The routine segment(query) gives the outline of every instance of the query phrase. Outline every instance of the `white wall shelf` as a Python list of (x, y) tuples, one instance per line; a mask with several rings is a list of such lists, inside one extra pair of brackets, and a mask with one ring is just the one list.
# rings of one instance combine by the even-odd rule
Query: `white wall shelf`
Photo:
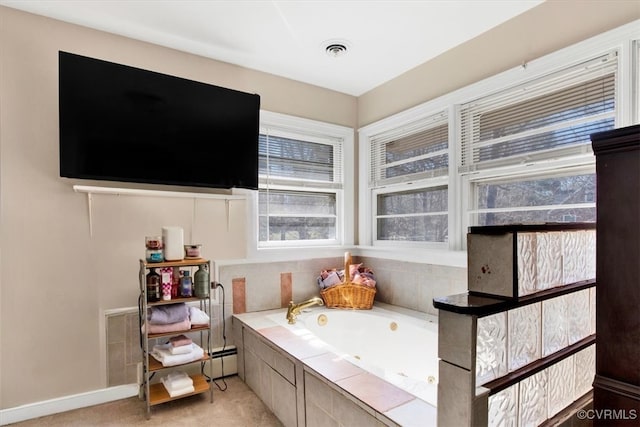
[(74, 192), (87, 194), (87, 203), (89, 219), (89, 231), (91, 236), (93, 236), (92, 203), (92, 194), (100, 194), (120, 196), (138, 196), (161, 197), (185, 198), (194, 199), (213, 199), (224, 200), (226, 204), (227, 228), (230, 229), (230, 201), (235, 200), (247, 200), (247, 195), (204, 193), (184, 192), (141, 189), (123, 188), (92, 186), (73, 185)]

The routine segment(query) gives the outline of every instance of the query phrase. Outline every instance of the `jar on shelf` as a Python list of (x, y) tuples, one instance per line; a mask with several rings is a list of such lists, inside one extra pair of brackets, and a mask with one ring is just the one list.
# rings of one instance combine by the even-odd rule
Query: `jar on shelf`
[(146, 259), (146, 261), (152, 263), (163, 262), (164, 260), (163, 250), (161, 249), (146, 249), (145, 255)]
[(147, 249), (153, 249), (157, 250), (159, 249), (163, 249), (162, 236), (148, 236), (146, 237), (145, 238), (145, 245)]

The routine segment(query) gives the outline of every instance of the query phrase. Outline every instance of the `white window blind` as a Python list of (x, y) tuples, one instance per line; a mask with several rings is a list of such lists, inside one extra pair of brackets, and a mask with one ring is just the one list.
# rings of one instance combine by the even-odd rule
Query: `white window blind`
[(446, 176), (448, 172), (448, 129), (447, 114), (442, 112), (395, 129), (374, 135), (370, 137), (371, 151), (370, 180), (369, 187), (374, 188), (390, 184), (413, 181), (440, 176)]
[(515, 87), (463, 104), (460, 110), (460, 136), (461, 152), (459, 172), (463, 174), (479, 170), (583, 153), (590, 152), (590, 134), (611, 129), (615, 127), (617, 52), (607, 54)]
[(342, 173), (342, 140), (332, 136), (295, 135), (288, 131), (280, 131), (269, 128), (259, 135), (259, 174), (261, 182), (266, 185), (279, 183), (281, 184), (305, 186), (311, 184), (327, 188), (340, 188), (343, 180)]
[(341, 210), (340, 206), (343, 189), (343, 165), (344, 137), (325, 133), (306, 122), (302, 120), (297, 126), (275, 125), (262, 126), (259, 140), (258, 246), (271, 247), (291, 245), (328, 244), (338, 244), (342, 227)]

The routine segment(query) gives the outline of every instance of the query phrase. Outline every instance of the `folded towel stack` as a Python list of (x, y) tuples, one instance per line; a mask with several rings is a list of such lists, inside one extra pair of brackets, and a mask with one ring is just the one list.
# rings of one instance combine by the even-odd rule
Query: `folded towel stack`
[(209, 316), (202, 310), (196, 307), (191, 306), (189, 309), (189, 315), (192, 325), (209, 325)]
[(147, 315), (147, 319), (150, 324), (164, 325), (182, 322), (189, 319), (189, 307), (184, 303), (175, 303), (177, 304), (172, 304), (149, 307)]
[(172, 344), (168, 347), (168, 351), (173, 355), (180, 354), (186, 354), (192, 352), (192, 340), (188, 337), (184, 335), (179, 335), (174, 337), (170, 338), (169, 343)]
[(185, 346), (191, 344), (192, 342), (191, 338), (188, 337), (182, 334), (170, 338), (169, 341), (173, 347)]
[[(162, 333), (175, 332), (186, 331), (191, 329), (191, 322), (188, 318), (181, 322), (166, 324), (155, 324), (149, 323), (148, 328), (148, 333), (152, 334), (157, 333)], [(147, 326), (145, 322), (141, 328), (142, 332), (144, 333)]]
[(169, 393), (170, 397), (174, 397), (186, 394), (191, 393), (195, 390), (193, 385), (193, 381), (186, 373), (182, 372), (173, 372), (160, 379), (161, 381), (168, 393)]
[(193, 362), (201, 359), (204, 355), (204, 351), (201, 347), (194, 343), (184, 346), (190, 351), (187, 353), (175, 354), (171, 353), (172, 343), (165, 343), (167, 344), (155, 345), (152, 350), (151, 355), (165, 367), (173, 366)]

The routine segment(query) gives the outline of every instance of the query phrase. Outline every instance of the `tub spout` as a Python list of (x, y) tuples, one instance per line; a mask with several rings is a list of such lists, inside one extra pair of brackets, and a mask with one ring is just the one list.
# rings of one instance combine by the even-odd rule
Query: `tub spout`
[(299, 315), (302, 310), (311, 306), (316, 305), (320, 305), (320, 306), (324, 305), (323, 300), (318, 297), (314, 297), (306, 301), (296, 304), (292, 301), (289, 302), (286, 318), (289, 324), (294, 324), (296, 320), (296, 316)]

